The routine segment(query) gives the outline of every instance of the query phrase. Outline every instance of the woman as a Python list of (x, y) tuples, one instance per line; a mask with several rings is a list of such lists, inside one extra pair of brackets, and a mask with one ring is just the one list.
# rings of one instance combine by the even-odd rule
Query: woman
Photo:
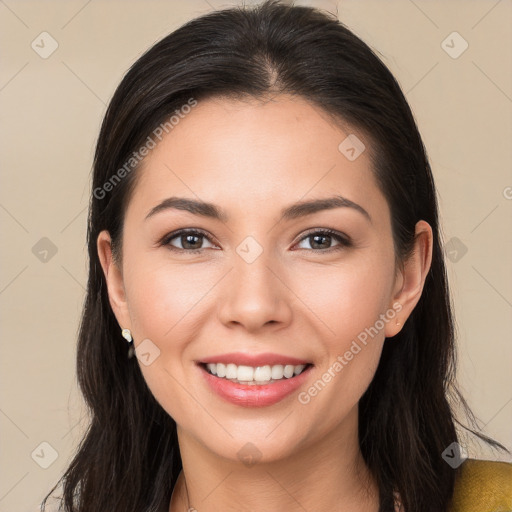
[(63, 480), (66, 512), (228, 511), (422, 511), (503, 510), (512, 506), (511, 464), (464, 460), (448, 398), (461, 399), (454, 387), (454, 330), (440, 237), (435, 188), (428, 160), (411, 111), (395, 79), (371, 50), (336, 19), (310, 8), (285, 6), (271, 0), (251, 10), (233, 9), (218, 11), (189, 22), (155, 45), (133, 65), (116, 91), (104, 119), (96, 150), (88, 233), (90, 272), (78, 346), (78, 379), (91, 413), (91, 424)]

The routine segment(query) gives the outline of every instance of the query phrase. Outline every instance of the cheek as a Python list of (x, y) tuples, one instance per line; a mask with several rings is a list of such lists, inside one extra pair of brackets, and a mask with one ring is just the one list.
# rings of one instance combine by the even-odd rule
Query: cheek
[(310, 409), (314, 416), (319, 415), (324, 418), (326, 429), (340, 421), (358, 402), (372, 380), (378, 365), (385, 337), (384, 330), (386, 323), (394, 320), (395, 312), (387, 310), (393, 283), (393, 273), (392, 258), (385, 261), (359, 259), (351, 264), (320, 268), (315, 272), (310, 272), (299, 292), (311, 311), (310, 318), (317, 317), (316, 324), (322, 334), (321, 341), (322, 360), (317, 370), (317, 379), (298, 400)]
[[(146, 382), (154, 397), (174, 420), (181, 424), (188, 424), (190, 413), (195, 409), (190, 407), (190, 395), (183, 391), (192, 357), (188, 347), (193, 348), (192, 340), (201, 338), (201, 322), (197, 321), (200, 314), (204, 314), (206, 308), (209, 312), (214, 300), (215, 285), (221, 276), (221, 272), (199, 265), (171, 262), (163, 255), (148, 257), (134, 251), (126, 259), (125, 286), (136, 348), (142, 342), (149, 350), (143, 350), (150, 353), (150, 363), (146, 365), (142, 356), (138, 363)], [(137, 354), (142, 354), (142, 350), (137, 350)]]
[[(329, 348), (329, 352), (338, 351), (344, 352), (347, 345), (362, 332), (373, 326), (388, 306), (393, 284), (393, 267), (390, 259), (378, 261), (374, 258), (362, 258), (354, 257), (332, 265), (318, 265), (292, 269), (289, 277), (292, 288), (308, 307), (311, 321), (316, 317), (315, 324), (319, 326), (322, 336)], [(384, 333), (379, 322), (378, 329)]]
[(134, 327), (140, 337), (154, 338), (155, 342), (164, 343), (172, 340), (174, 347), (181, 337), (176, 334), (187, 324), (188, 317), (193, 316), (195, 308), (203, 301), (208, 301), (209, 292), (215, 283), (216, 274), (207, 269), (201, 270), (200, 266), (175, 263), (171, 263), (164, 258), (141, 258), (135, 261), (135, 255), (126, 285), (126, 290), (131, 318), (134, 320)]
[(134, 341), (137, 353), (137, 362), (144, 379), (152, 395), (170, 417), (178, 423), (187, 423), (189, 416), (183, 417), (183, 411), (190, 411), (189, 395), (182, 390), (186, 384), (183, 363), (187, 337), (182, 330), (186, 327), (186, 305), (176, 299), (176, 293), (169, 293), (174, 287), (167, 288), (165, 284), (177, 284), (164, 280), (154, 280), (146, 279), (143, 283), (144, 291), (134, 298), (130, 307), (134, 329)]

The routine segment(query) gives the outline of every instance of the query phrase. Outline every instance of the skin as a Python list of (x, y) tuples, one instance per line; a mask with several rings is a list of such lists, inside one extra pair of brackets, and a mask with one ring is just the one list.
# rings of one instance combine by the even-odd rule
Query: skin
[[(109, 234), (105, 231), (98, 236), (97, 249), (107, 281), (110, 303), (121, 328), (130, 328), (136, 346), (148, 338), (161, 352), (149, 366), (137, 361), (152, 393), (177, 424), (183, 469), (168, 510), (172, 512), (186, 510), (189, 504), (200, 512), (223, 511), (341, 510), (353, 512), (378, 510), (378, 489), (360, 454), (357, 433), (359, 400), (373, 378), (384, 343), (392, 342), (419, 300), (431, 262), (432, 230), (424, 220), (417, 223), (415, 250), (401, 268), (396, 268), (388, 204), (378, 187), (371, 170), (368, 141), (359, 132), (335, 126), (324, 113), (301, 98), (282, 95), (268, 101), (211, 99), (199, 103), (146, 157), (124, 221), (123, 265), (113, 261)], [(272, 352), (308, 360), (315, 364), (307, 382), (299, 390), (272, 406), (249, 408), (231, 404), (210, 391), (194, 361), (208, 356), (237, 351), (252, 353)], [(351, 345), (352, 341), (398, 301), (402, 310), (306, 405), (298, 401), (298, 393), (308, 389)], [(324, 210), (308, 216), (278, 222), (281, 209), (295, 202), (341, 195), (366, 209), (372, 222), (355, 209), (346, 207)], [(171, 195), (217, 203), (230, 217), (224, 222), (169, 208), (145, 220), (149, 210)], [(337, 148), (350, 132), (356, 134), (368, 148), (355, 161), (349, 161)], [(177, 237), (171, 241), (177, 252), (157, 241), (180, 228), (202, 229), (212, 240), (199, 237), (187, 246), (187, 238)], [(354, 245), (342, 248), (334, 237), (318, 243), (304, 232), (330, 228), (348, 236)], [(235, 250), (250, 235), (264, 250), (250, 265)], [(242, 463), (236, 454), (248, 442), (256, 446), (262, 457), (252, 467)], [(198, 255), (186, 251), (197, 247), (204, 249)]]

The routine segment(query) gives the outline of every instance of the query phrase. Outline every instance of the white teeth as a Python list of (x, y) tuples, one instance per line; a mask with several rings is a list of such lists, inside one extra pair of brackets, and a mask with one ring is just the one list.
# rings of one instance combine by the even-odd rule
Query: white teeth
[(287, 378), (291, 378), (294, 374), (294, 366), (292, 365), (286, 365), (284, 368), (284, 376)]
[(266, 382), (270, 381), (272, 376), (271, 371), (271, 367), (268, 365), (260, 367), (256, 367), (254, 373), (254, 378), (251, 380)]
[(306, 366), (307, 365), (299, 365), (294, 367), (294, 374), (297, 375), (301, 373), (303, 373), (302, 372)]
[(272, 367), (271, 374), (272, 379), (282, 379), (284, 374), (284, 366), (282, 365), (276, 365)]
[(263, 384), (280, 380), (284, 378), (288, 379), (300, 374), (305, 369), (306, 365), (277, 365), (271, 366), (269, 365), (254, 367), (243, 365), (238, 366), (234, 364), (213, 363), (209, 363), (205, 366), (211, 374), (234, 381), (250, 384)]
[(237, 377), (237, 366), (234, 364), (228, 364), (226, 367), (226, 373), (225, 377), (228, 379), (236, 379)]
[(254, 368), (249, 366), (238, 366), (236, 373), (236, 377), (235, 378), (240, 381), (251, 381), (253, 380), (254, 372)]
[(220, 363), (216, 364), (218, 365), (213, 365), (216, 366), (216, 375), (219, 377), (225, 377), (226, 375), (226, 367), (224, 364)]

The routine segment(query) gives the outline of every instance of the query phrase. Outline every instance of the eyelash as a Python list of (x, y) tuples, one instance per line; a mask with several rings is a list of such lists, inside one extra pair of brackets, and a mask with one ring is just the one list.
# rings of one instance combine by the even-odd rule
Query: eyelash
[[(326, 235), (330, 236), (340, 243), (338, 245), (324, 250), (320, 249), (304, 249), (315, 252), (331, 252), (341, 250), (352, 246), (352, 243), (349, 238), (336, 231), (326, 228), (321, 229), (316, 229), (308, 232), (296, 243), (299, 243), (313, 235)], [(176, 247), (169, 245), (171, 241), (180, 236), (189, 234), (202, 236), (207, 239), (210, 243), (214, 243), (206, 233), (197, 229), (182, 229), (166, 235), (159, 243), (159, 246), (167, 246), (170, 250), (195, 254), (202, 252), (206, 248), (200, 249), (193, 249), (189, 250)]]

